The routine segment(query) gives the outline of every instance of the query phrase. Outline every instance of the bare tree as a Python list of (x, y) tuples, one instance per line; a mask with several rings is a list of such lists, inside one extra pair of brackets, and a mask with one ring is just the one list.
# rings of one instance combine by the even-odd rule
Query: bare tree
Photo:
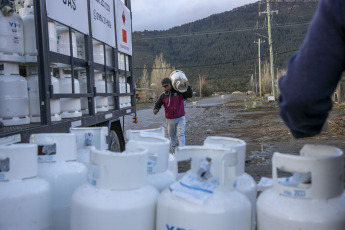
[(141, 76), (138, 84), (138, 88), (149, 88), (149, 75), (148, 71), (146, 67), (146, 65), (144, 65), (144, 68), (142, 72), (142, 76)]
[(171, 65), (165, 61), (163, 54), (164, 53), (160, 53), (160, 55), (155, 57), (154, 63), (152, 69), (151, 75), (150, 88), (159, 95), (162, 90), (161, 84), (161, 80), (166, 77), (169, 77), (171, 72), (176, 68), (172, 67), (171, 66)]

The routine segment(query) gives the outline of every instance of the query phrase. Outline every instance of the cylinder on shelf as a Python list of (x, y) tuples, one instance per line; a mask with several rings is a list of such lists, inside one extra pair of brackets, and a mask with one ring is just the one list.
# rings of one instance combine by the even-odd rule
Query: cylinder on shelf
[(18, 14), (14, 13), (6, 17), (1, 10), (0, 12), (0, 61), (9, 62), (24, 62), (24, 42), (23, 38), (24, 34), (24, 25), (22, 19)]
[(76, 57), (77, 57), (78, 52), (77, 50), (77, 46), (76, 33), (73, 31), (71, 31), (71, 36), (72, 40), (70, 41), (69, 34), (69, 28), (60, 26), (56, 28), (57, 34), (57, 52), (65, 55), (72, 56), (71, 54), (70, 43), (71, 42), (72, 42), (72, 48), (73, 56)]
[[(79, 98), (60, 98), (61, 113), (61, 117), (64, 118), (82, 117), (81, 106), (81, 99)], [(60, 93), (72, 93), (72, 81), (71, 74), (64, 74), (62, 69), (61, 71), (60, 69), (60, 74), (59, 85)], [(78, 79), (74, 78), (74, 93), (80, 93), (80, 87)]]
[[(114, 86), (113, 75), (111, 74), (107, 74), (107, 92), (110, 93), (114, 93)], [(108, 99), (108, 109), (111, 110), (115, 109), (115, 100), (114, 96), (109, 96)]]
[[(96, 106), (96, 110), (100, 112), (104, 112), (109, 110), (108, 107), (108, 97), (102, 96), (96, 96), (95, 99)], [(105, 87), (105, 80), (103, 80), (103, 76), (101, 72), (95, 72), (95, 82), (96, 92), (99, 93), (104, 93), (106, 92)]]
[[(27, 82), (28, 86), (29, 108), (29, 112), (30, 122), (33, 123), (37, 123), (41, 121), (40, 116), (40, 111), (39, 90), (38, 86), (39, 87), (37, 70), (37, 66), (27, 66), (27, 75), (28, 73)], [(60, 112), (61, 114), (60, 99), (50, 99), (50, 105), (51, 121), (60, 121), (61, 119)], [(54, 92), (55, 93), (59, 93), (59, 83), (58, 79), (52, 76), (51, 77), (51, 85), (53, 86)]]
[(29, 124), (30, 120), (28, 116), (29, 114), (29, 104), (27, 86), (27, 80), (23, 77), (19, 75), (19, 64), (15, 63), (3, 62), (2, 64), (0, 61), (0, 65), (4, 65), (4, 70), (0, 72), (0, 120), (5, 126), (20, 125)]

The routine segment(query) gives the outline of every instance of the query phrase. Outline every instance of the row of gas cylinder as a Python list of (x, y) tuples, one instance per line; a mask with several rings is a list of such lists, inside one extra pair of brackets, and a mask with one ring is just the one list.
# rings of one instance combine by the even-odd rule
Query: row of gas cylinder
[[(176, 148), (174, 156), (169, 153), (170, 141), (164, 137), (164, 128), (145, 130), (126, 130), (127, 143), (125, 152), (111, 152), (107, 150), (107, 127), (96, 128), (72, 128), (68, 134), (33, 134), (30, 139), (30, 144), (14, 144), (0, 147), (0, 225), (2, 230), (35, 230), (39, 229), (70, 230), (118, 229), (169, 230), (204, 230), (209, 229), (226, 230), (230, 229), (247, 230), (322, 230), (326, 229), (343, 230), (345, 226), (345, 196), (343, 182), (343, 152), (336, 147), (317, 145), (304, 145), (299, 155), (274, 153), (272, 159), (273, 185), (264, 191), (257, 197), (256, 183), (250, 175), (244, 172), (246, 145), (245, 141), (233, 138), (211, 136), (206, 138), (202, 146), (186, 146)], [(291, 182), (290, 178), (278, 178), (277, 170), (310, 175), (309, 181), (297, 181)]]
[[(0, 120), (6, 126), (19, 125), (40, 122), (40, 110), (38, 77), (37, 64), (37, 53), (33, 10), (32, 6), (26, 5), (26, 7), (21, 9), (20, 15), (14, 13), (10, 15), (4, 15), (1, 10), (0, 15), (0, 66), (4, 66), (0, 71), (0, 118)], [(54, 94), (63, 93), (72, 93), (72, 86), (74, 93), (87, 93), (87, 82), (85, 70), (74, 69), (78, 72), (78, 77), (72, 82), (70, 71), (66, 65), (58, 63), (54, 63), (55, 68), (59, 68), (59, 78), (54, 77), (52, 72), (51, 81), (54, 90)], [(58, 121), (64, 118), (79, 117), (85, 114), (89, 114), (88, 105), (88, 99), (85, 97), (81, 98), (70, 98), (50, 99), (51, 121)], [(50, 51), (62, 53), (66, 55), (70, 55), (70, 47), (69, 32), (68, 28), (61, 28), (56, 26), (56, 22), (48, 22)], [(95, 71), (94, 76), (95, 85), (97, 93), (114, 93), (114, 78), (112, 73), (105, 76), (102, 72)], [(115, 108), (115, 100), (113, 96), (97, 96), (95, 99), (95, 112), (104, 112)], [(73, 30), (71, 34), (74, 53), (80, 58), (84, 58), (83, 53), (85, 52), (84, 41), (84, 36), (80, 36), (79, 40), (76, 39), (76, 34)], [(93, 45), (94, 53), (94, 61), (104, 65), (103, 44), (95, 41)], [(130, 86), (124, 76), (119, 76), (119, 93), (130, 93)], [(119, 96), (119, 109), (131, 107), (131, 96)], [(128, 57), (118, 52), (119, 58), (119, 68), (129, 70)], [(19, 64), (26, 62), (26, 67), (27, 77), (25, 78), (19, 74)], [(105, 50), (111, 51), (107, 60), (111, 60), (111, 53), (112, 49), (109, 48)]]
[[(12, 11), (9, 12), (1, 11), (0, 16), (0, 60), (5, 60), (10, 62), (33, 63), (37, 63), (37, 51), (35, 30), (33, 1), (25, 0), (24, 8), (19, 9), (19, 14)], [(84, 35), (71, 29), (71, 42), (69, 28), (53, 21), (48, 21), (49, 47), (50, 51), (76, 57), (81, 59), (85, 59), (85, 52)], [(103, 44), (97, 40), (93, 40), (93, 55), (94, 62), (101, 64), (113, 65), (112, 54), (112, 47), (105, 45), (105, 50)], [(122, 53), (118, 53), (118, 69), (130, 71), (129, 60), (129, 56)], [(73, 54), (71, 54), (71, 45), (72, 49)]]

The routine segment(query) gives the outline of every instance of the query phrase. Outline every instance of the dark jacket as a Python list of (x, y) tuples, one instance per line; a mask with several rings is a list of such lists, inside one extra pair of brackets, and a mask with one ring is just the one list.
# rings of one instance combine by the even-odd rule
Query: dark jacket
[(341, 0), (320, 0), (318, 8), (309, 27), (306, 37), (300, 49), (289, 61), (287, 67), (288, 73), (280, 79), (279, 84), (281, 93), (279, 98), (280, 114), (286, 124), (290, 129), (295, 138), (308, 137), (319, 134), (325, 122), (332, 107), (332, 103), (331, 96), (337, 85), (345, 68), (345, 1)]
[(185, 115), (184, 104), (184, 99), (189, 98), (191, 98), (193, 94), (193, 90), (190, 85), (189, 87), (188, 85), (187, 91), (183, 93), (181, 93), (172, 88), (169, 92), (165, 92), (165, 91), (160, 95), (155, 104), (154, 109), (160, 110), (161, 106), (164, 105), (165, 111), (165, 117), (168, 119), (172, 119), (181, 117)]

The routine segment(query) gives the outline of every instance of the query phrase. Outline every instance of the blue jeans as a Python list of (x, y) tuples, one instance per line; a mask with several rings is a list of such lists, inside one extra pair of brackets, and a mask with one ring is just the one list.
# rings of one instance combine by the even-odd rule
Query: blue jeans
[[(168, 129), (168, 133), (171, 144), (171, 151), (174, 152), (175, 152), (175, 147), (178, 146), (185, 146), (185, 127), (186, 123), (185, 120), (185, 116), (183, 116), (178, 118), (172, 119), (166, 119)], [(178, 145), (177, 143), (178, 140)]]

